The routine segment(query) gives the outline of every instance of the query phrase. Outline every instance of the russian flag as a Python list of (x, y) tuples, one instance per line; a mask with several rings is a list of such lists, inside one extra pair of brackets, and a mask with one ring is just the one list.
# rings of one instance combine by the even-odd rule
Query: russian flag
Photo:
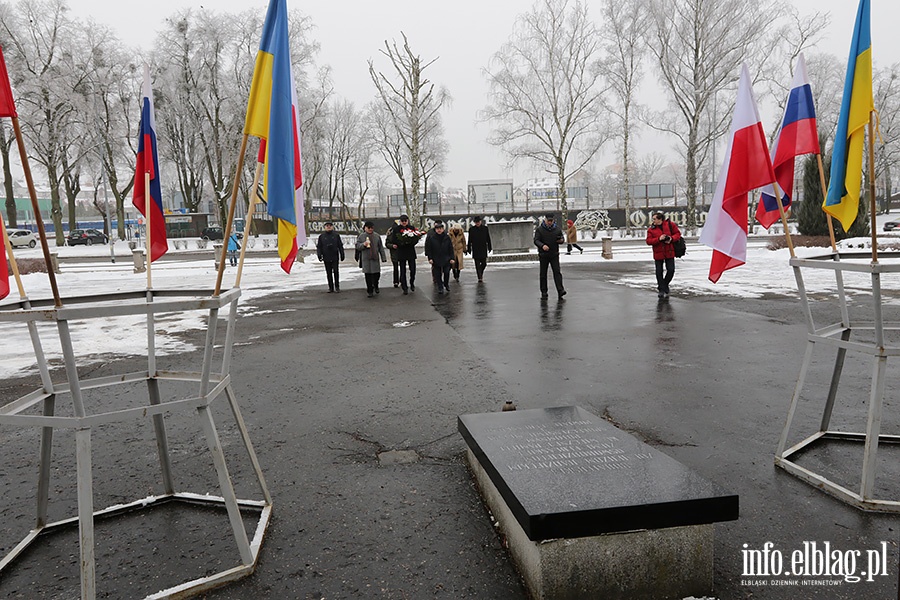
[(699, 242), (714, 249), (708, 279), (716, 284), (724, 271), (746, 263), (746, 247), (748, 228), (748, 196), (750, 191), (774, 182), (775, 178), (765, 136), (751, 84), (747, 66), (743, 63), (728, 144), (717, 186)]
[[(145, 63), (143, 88), (142, 109), (140, 122), (136, 172), (134, 182), (133, 204), (149, 222), (151, 243), (150, 262), (155, 261), (167, 252), (168, 246), (162, 202), (158, 160), (155, 115), (149, 70)], [(151, 215), (147, 213), (147, 196), (148, 192), (145, 188), (145, 176), (148, 172), (150, 176), (150, 197), (149, 208)]]
[(268, 214), (278, 220), (278, 248), (282, 269), (289, 273), (296, 257), (299, 246), (306, 242), (302, 218), (302, 174), (300, 158), (299, 113), (291, 65), (286, 0), (270, 0), (266, 16), (254, 70), (247, 110), (244, 133), (258, 137), (265, 141), (265, 165), (264, 188)]
[[(791, 205), (795, 175), (795, 158), (804, 154), (820, 154), (814, 102), (803, 53), (798, 58), (780, 129), (771, 153), (773, 167), (777, 183), (782, 193), (782, 203), (785, 210)], [(756, 219), (766, 230), (780, 218), (774, 187), (770, 185), (763, 189), (756, 211)]]

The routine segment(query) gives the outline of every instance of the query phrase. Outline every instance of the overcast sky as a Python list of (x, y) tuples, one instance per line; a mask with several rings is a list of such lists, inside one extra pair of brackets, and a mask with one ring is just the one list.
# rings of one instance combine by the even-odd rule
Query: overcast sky
[[(367, 70), (367, 59), (372, 58), (386, 69), (378, 51), (385, 39), (400, 38), (400, 30), (408, 35), (412, 49), (425, 59), (440, 57), (426, 72), (435, 83), (446, 86), (455, 100), (445, 115), (445, 124), (450, 148), (448, 173), (443, 179), (444, 187), (463, 187), (468, 180), (516, 177), (518, 184), (525, 173), (541, 176), (522, 165), (513, 173), (506, 170), (504, 157), (484, 141), (489, 131), (487, 124), (476, 124), (476, 113), (485, 106), (487, 87), (482, 70), (511, 33), (516, 16), (530, 5), (526, 2), (509, 0), (438, 2), (391, 0), (379, 2), (351, 0), (297, 2), (288, 0), (289, 7), (299, 9), (310, 16), (315, 26), (313, 36), (322, 46), (317, 62), (332, 66), (335, 92), (361, 106), (373, 97), (374, 91)], [(183, 8), (212, 9), (222, 12), (239, 12), (258, 5), (262, 18), (267, 3), (242, 0), (156, 0), (137, 11), (135, 4), (116, 0), (67, 0), (75, 16), (92, 19), (110, 25), (126, 44), (149, 49), (165, 17)], [(791, 0), (803, 14), (816, 10), (831, 13), (831, 24), (818, 50), (831, 52), (846, 61), (857, 5), (854, 0)], [(872, 3), (872, 37), (876, 68), (900, 61), (900, 43), (892, 30), (900, 20), (900, 2), (884, 0)], [(675, 142), (646, 136), (638, 140), (638, 151), (666, 152)], [(599, 1), (588, 1), (594, 15), (599, 14)], [(766, 121), (767, 130), (775, 125)], [(785, 72), (786, 84), (791, 77)]]

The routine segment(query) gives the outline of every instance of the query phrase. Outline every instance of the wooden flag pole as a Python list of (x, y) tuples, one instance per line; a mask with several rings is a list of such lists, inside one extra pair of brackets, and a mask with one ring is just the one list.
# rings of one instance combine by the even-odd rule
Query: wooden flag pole
[(237, 275), (235, 282), (235, 287), (240, 287), (245, 256), (247, 245), (247, 238), (252, 222), (253, 215), (257, 201), (257, 192), (260, 178), (263, 166), (263, 162), (258, 162), (255, 173), (253, 183), (250, 189), (250, 199), (244, 233), (244, 240), (241, 246)]
[(2, 215), (0, 215), (0, 235), (3, 239), (10, 266), (13, 272), (21, 300), (26, 300), (27, 298), (15, 258), (12, 247)]
[(773, 184), (775, 195), (786, 238), (787, 244), (790, 252), (791, 258), (795, 258), (795, 253), (787, 219), (782, 200), (782, 192), (776, 180)]
[(235, 206), (239, 190), (241, 172), (242, 172), (249, 134), (244, 133), (239, 153), (233, 187), (228, 217), (224, 233), (224, 241), (218, 269), (214, 296), (219, 296), (221, 291), (221, 286), (224, 273), (227, 245), (227, 241), (230, 237), (235, 211)]
[(875, 112), (871, 111), (868, 125), (869, 173), (869, 183), (871, 232), (872, 248), (872, 262), (877, 264), (878, 260), (876, 235), (877, 233), (876, 220), (875, 187), (874, 142), (875, 126), (874, 122), (875, 116)]
[(145, 170), (144, 178), (145, 188), (144, 202), (145, 206), (145, 216), (146, 230), (145, 241), (147, 249), (147, 290), (152, 289), (152, 277), (151, 273), (152, 257), (152, 247), (151, 218), (152, 210), (151, 203), (155, 202), (150, 191), (150, 182), (151, 178), (149, 172)]
[(52, 293), (56, 307), (61, 307), (62, 304), (50, 255), (49, 246), (38, 203), (35, 189), (22, 134), (17, 117), (12, 117), (12, 122), (22, 165), (40, 239), (45, 262), (47, 269)]
[[(817, 157), (818, 168), (820, 177), (820, 184), (822, 193), (823, 205), (826, 200), (827, 192), (827, 188), (825, 179), (824, 170), (821, 154), (819, 153)], [(827, 222), (831, 245), (834, 252), (837, 252), (836, 242), (832, 217), (831, 214), (826, 212)]]

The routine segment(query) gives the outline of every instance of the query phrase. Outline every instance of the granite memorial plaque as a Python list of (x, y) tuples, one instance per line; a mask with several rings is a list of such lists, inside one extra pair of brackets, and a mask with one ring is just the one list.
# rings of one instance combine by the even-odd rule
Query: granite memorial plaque
[(565, 407), (464, 415), (458, 418), (458, 428), (468, 446), (502, 496), (530, 540), (537, 541), (558, 538), (576, 538), (616, 532), (706, 524), (737, 519), (739, 512), (738, 496), (727, 492), (684, 465), (580, 407)]

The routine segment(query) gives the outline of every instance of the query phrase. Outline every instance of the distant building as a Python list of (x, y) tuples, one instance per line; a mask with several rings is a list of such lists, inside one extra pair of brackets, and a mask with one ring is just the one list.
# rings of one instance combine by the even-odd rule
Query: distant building
[(467, 185), (468, 189), (468, 202), (472, 204), (508, 204), (513, 202), (513, 193), (514, 191), (512, 179), (493, 179), (489, 180), (477, 180), (469, 181)]

